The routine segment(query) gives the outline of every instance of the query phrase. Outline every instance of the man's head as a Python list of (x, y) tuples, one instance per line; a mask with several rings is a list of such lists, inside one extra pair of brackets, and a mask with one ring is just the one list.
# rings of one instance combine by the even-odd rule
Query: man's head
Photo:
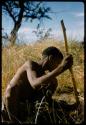
[(42, 52), (43, 59), (44, 61), (43, 62), (43, 66), (46, 70), (50, 70), (50, 71), (56, 68), (61, 62), (63, 58), (63, 56), (61, 52), (58, 48), (52, 46), (47, 48)]

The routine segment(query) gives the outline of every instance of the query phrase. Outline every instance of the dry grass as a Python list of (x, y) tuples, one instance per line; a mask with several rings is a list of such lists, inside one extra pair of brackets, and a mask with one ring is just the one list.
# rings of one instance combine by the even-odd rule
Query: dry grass
[[(3, 47), (2, 50), (2, 97), (3, 95), (7, 85), (10, 81), (16, 72), (19, 66), (20, 67), (24, 62), (25, 64), (25, 61), (29, 59), (29, 58), (36, 61), (40, 60), (42, 58), (41, 53), (43, 50), (44, 49), (50, 46), (54, 46), (58, 48), (59, 48), (62, 52), (65, 57), (65, 49), (64, 42), (59, 42), (56, 40), (51, 39), (43, 41), (30, 45), (16, 45), (12, 47)], [(84, 52), (83, 47), (80, 46), (80, 44), (74, 41), (68, 43), (69, 47), (69, 52), (73, 55), (74, 61), (73, 69), (77, 85), (77, 88), (80, 94), (80, 95), (84, 96)], [(58, 76), (58, 86), (54, 95), (53, 98), (62, 100), (66, 100), (68, 103), (75, 102), (74, 94), (73, 91), (71, 91), (73, 88), (73, 84), (71, 78), (71, 76), (68, 70)], [(75, 112), (71, 112), (71, 115), (75, 115), (75, 118), (77, 115), (76, 116), (77, 109)], [(80, 118), (76, 118), (76, 120), (74, 121), (80, 121)], [(81, 116), (81, 119), (83, 119), (83, 116), (79, 115)], [(66, 92), (67, 90), (67, 93), (63, 93)], [(69, 90), (69, 94), (68, 92)]]
[[(12, 78), (16, 72), (18, 68), (19, 67), (27, 60), (30, 58), (31, 59), (37, 61), (41, 59), (41, 53), (43, 50), (44, 49), (49, 46), (54, 46), (60, 49), (63, 53), (65, 56), (65, 47), (63, 42), (59, 42), (56, 40), (51, 39), (47, 40), (30, 45), (19, 45), (21, 46), (16, 45), (12, 47), (6, 47), (2, 48), (2, 96), (4, 92), (7, 84)], [(83, 65), (84, 59), (84, 55), (83, 48), (79, 46), (80, 45), (76, 42), (74, 41), (69, 43), (69, 50), (72, 55), (73, 55), (74, 59), (74, 64), (73, 68), (77, 84), (77, 87), (80, 93), (83, 94), (84, 88), (84, 63)], [(62, 75), (58, 76), (59, 85), (58, 88), (61, 87), (59, 88), (64, 88), (66, 86), (72, 86), (71, 77), (69, 71), (65, 71), (67, 72), (62, 73)]]

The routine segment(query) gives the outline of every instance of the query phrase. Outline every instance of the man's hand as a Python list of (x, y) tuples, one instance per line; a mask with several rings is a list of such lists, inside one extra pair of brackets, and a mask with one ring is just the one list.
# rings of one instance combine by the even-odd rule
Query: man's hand
[(70, 69), (73, 64), (73, 58), (71, 54), (69, 54), (63, 59), (62, 64), (64, 68), (65, 69), (63, 70)]

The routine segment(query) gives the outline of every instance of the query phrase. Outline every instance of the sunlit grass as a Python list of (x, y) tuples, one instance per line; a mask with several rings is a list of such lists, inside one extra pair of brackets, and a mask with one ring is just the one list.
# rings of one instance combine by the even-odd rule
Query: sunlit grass
[[(30, 45), (19, 45), (21, 46), (16, 45), (12, 47), (6, 47), (2, 48), (2, 96), (4, 92), (7, 84), (8, 84), (16, 72), (19, 67), (24, 63), (25, 63), (25, 61), (29, 59), (29, 58), (36, 61), (40, 60), (42, 58), (41, 53), (43, 50), (44, 49), (50, 46), (54, 46), (58, 48), (62, 51), (62, 52), (65, 57), (65, 47), (64, 42), (57, 42), (59, 41), (52, 39), (48, 39), (50, 40), (47, 40)], [(74, 59), (74, 63), (73, 68), (76, 81), (77, 85), (77, 87), (80, 93), (83, 94), (84, 90), (84, 63), (83, 65), (84, 61), (84, 52), (82, 47), (80, 47), (80, 46), (77, 42), (73, 41), (71, 43), (71, 41), (68, 43), (69, 47), (69, 52), (73, 55)], [(58, 87), (62, 88), (62, 87), (64, 88), (66, 86), (72, 86), (71, 76), (70, 75), (69, 71), (67, 71), (63, 73), (59, 76), (58, 77), (59, 86)], [(58, 88), (57, 89), (58, 91)]]
[[(2, 50), (2, 97), (4, 93), (7, 85), (13, 77), (19, 67), (23, 64), (29, 59), (31, 59), (35, 61), (39, 61), (42, 57), (41, 52), (42, 54), (43, 49), (44, 49), (50, 46), (54, 46), (60, 49), (65, 57), (65, 55), (66, 55), (64, 42), (60, 41), (60, 42), (56, 40), (52, 39), (47, 39), (49, 40), (46, 40), (32, 44), (28, 45), (15, 45), (11, 47), (3, 47)], [(82, 46), (80, 46), (80, 44), (74, 40), (73, 40), (69, 42), (68, 41), (69, 50), (69, 54), (70, 52), (73, 56), (74, 63), (73, 66), (73, 70), (76, 82), (77, 89), (80, 95), (83, 96), (84, 96), (84, 51)], [(57, 75), (58, 82), (58, 86), (52, 98), (56, 100), (63, 100), (69, 103), (73, 103), (75, 102), (75, 98), (73, 88), (73, 84), (71, 79), (71, 75), (69, 71), (70, 70), (67, 70), (61, 74), (58, 77)], [(83, 112), (81, 109), (82, 114), (79, 115), (79, 117), (77, 116), (78, 108), (76, 110), (71, 112), (70, 115), (74, 117), (71, 118), (74, 118), (77, 123), (78, 119), (80, 122), (80, 116), (82, 120), (83, 118)], [(27, 121), (27, 123), (31, 122), (32, 124), (32, 120), (29, 116)]]

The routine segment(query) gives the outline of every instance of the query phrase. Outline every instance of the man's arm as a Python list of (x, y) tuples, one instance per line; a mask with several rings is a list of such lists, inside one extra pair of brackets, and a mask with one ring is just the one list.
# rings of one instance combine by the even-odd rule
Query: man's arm
[(28, 79), (31, 85), (34, 89), (39, 86), (43, 84), (45, 84), (49, 83), (50, 79), (51, 80), (62, 73), (63, 72), (71, 67), (73, 63), (73, 59), (71, 55), (70, 55), (65, 58), (64, 59), (60, 65), (55, 69), (47, 74), (40, 77), (38, 77), (36, 76), (36, 72), (33, 70), (32, 69), (30, 62), (29, 65), (28, 63), (26, 67), (27, 75)]
[(11, 88), (9, 84), (6, 90), (4, 99), (5, 103), (4, 101), (6, 109), (9, 117), (10, 121), (17, 121), (18, 113), (18, 108), (19, 110), (18, 105), (19, 107), (18, 95), (16, 95), (16, 90), (15, 92), (14, 87)]

